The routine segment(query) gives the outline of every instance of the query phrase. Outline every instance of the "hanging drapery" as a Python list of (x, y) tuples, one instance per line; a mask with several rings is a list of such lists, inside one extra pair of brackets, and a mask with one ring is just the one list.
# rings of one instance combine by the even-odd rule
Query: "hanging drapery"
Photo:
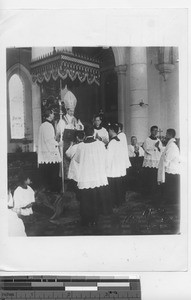
[(32, 79), (33, 83), (43, 83), (44, 81), (49, 82), (52, 77), (55, 82), (59, 78), (65, 80), (68, 76), (73, 82), (77, 77), (81, 83), (86, 81), (90, 85), (94, 83), (94, 82), (98, 85), (100, 85), (100, 67), (99, 62), (94, 60), (90, 58), (85, 57), (85, 58), (78, 55), (72, 53), (68, 53), (57, 51), (53, 51), (53, 52), (45, 56), (31, 62), (31, 71)]

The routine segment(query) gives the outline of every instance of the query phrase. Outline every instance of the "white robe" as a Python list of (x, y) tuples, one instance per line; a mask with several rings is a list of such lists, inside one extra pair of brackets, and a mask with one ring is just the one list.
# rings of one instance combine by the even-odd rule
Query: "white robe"
[(8, 209), (8, 230), (9, 236), (26, 236), (25, 228), (24, 225), (23, 221), (19, 218), (16, 212), (11, 209)]
[(56, 131), (58, 132), (56, 133), (63, 134), (64, 130), (67, 129), (75, 129), (75, 126), (77, 122), (76, 118), (73, 116), (71, 116), (67, 114), (65, 115), (64, 115), (62, 119), (60, 119), (57, 125)]
[(103, 126), (101, 129), (98, 129), (94, 128), (94, 137), (97, 138), (97, 136), (101, 138), (102, 142), (104, 142), (106, 145), (109, 141), (109, 137), (108, 132)]
[(178, 146), (175, 143), (175, 139), (173, 138), (169, 140), (161, 156), (158, 168), (158, 176), (157, 181), (160, 182), (164, 183), (165, 181), (165, 173), (172, 174), (180, 174), (180, 155)]
[(58, 147), (58, 144), (56, 140), (55, 139), (55, 135), (54, 128), (52, 124), (46, 121), (45, 122), (41, 124), (39, 131), (38, 146), (38, 164), (47, 163), (56, 163), (61, 162), (61, 159)]
[[(133, 145), (129, 145), (128, 147), (129, 153), (129, 157), (136, 157), (136, 155), (134, 151), (135, 151), (135, 149)], [(143, 148), (139, 146), (139, 151), (138, 149), (139, 153), (139, 156), (137, 157), (143, 157), (144, 156), (144, 152)]]
[(56, 135), (60, 137), (61, 138), (63, 133), (65, 129), (70, 129), (83, 130), (84, 128), (84, 127), (80, 120), (76, 121), (78, 120), (73, 116), (69, 116), (71, 115), (67, 114), (63, 116), (63, 119), (60, 119), (56, 127)]
[(34, 213), (31, 207), (29, 208), (22, 208), (34, 202), (35, 202), (34, 192), (32, 188), (29, 186), (25, 189), (19, 186), (18, 186), (14, 192), (13, 198), (14, 200), (14, 211), (16, 211), (18, 215), (19, 214), (20, 214), (24, 216), (28, 216)]
[(68, 175), (68, 179), (71, 179), (77, 182), (78, 182), (79, 174), (79, 164), (75, 159), (75, 155), (77, 151), (77, 149), (81, 147), (82, 143), (78, 143), (80, 144), (77, 144), (70, 146), (66, 152), (66, 155), (71, 159), (69, 167)]
[(117, 141), (117, 140), (112, 138), (107, 147), (107, 176), (112, 178), (121, 177), (126, 175), (126, 153), (122, 144), (121, 141)]
[[(162, 145), (161, 141), (157, 138), (157, 140), (152, 140), (149, 136), (145, 141), (143, 145), (143, 149), (145, 150), (144, 156), (143, 167), (156, 168), (158, 168), (159, 161), (162, 153)], [(159, 146), (160, 152), (155, 145), (159, 140)]]
[(125, 157), (125, 162), (126, 168), (129, 168), (131, 165), (129, 158), (128, 147), (127, 140), (126, 136), (124, 132), (120, 132), (118, 135), (118, 137), (120, 140), (121, 144), (124, 149)]
[(87, 189), (91, 188), (91, 189), (102, 186), (106, 186), (108, 183), (106, 172), (106, 150), (104, 144), (100, 141), (97, 140), (91, 143), (81, 143), (81, 144), (80, 148), (78, 148), (75, 156), (75, 160), (79, 163), (79, 169), (78, 188), (81, 189)]
[(14, 204), (14, 200), (13, 199), (12, 194), (9, 190), (8, 195), (8, 206), (9, 208), (13, 208)]

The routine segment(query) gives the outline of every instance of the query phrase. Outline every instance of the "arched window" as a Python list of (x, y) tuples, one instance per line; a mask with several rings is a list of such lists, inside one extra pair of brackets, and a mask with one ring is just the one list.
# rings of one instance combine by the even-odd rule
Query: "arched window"
[(25, 127), (24, 106), (24, 87), (19, 75), (15, 74), (13, 75), (12, 75), (9, 81), (9, 97), (10, 117), (10, 123), (11, 139), (23, 139), (25, 136)]

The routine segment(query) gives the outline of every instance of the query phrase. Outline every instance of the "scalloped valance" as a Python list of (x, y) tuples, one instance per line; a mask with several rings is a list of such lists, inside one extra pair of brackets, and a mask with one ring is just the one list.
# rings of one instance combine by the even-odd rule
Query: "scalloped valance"
[(90, 85), (94, 83), (94, 82), (98, 85), (100, 85), (100, 66), (98, 62), (90, 58), (84, 57), (71, 53), (62, 52), (58, 51), (54, 51), (49, 54), (31, 62), (31, 70), (32, 82), (35, 83), (49, 82), (51, 78), (55, 81), (59, 78), (65, 80), (68, 76), (73, 82), (77, 77), (81, 83), (86, 81)]

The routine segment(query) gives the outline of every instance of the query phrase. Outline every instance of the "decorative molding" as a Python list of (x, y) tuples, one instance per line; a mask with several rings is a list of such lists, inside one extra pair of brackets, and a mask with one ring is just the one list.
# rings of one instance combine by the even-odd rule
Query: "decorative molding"
[(160, 64), (155, 65), (156, 69), (160, 72), (158, 73), (163, 76), (164, 80), (165, 81), (166, 81), (170, 73), (172, 73), (175, 67), (175, 65), (173, 64), (162, 63)]
[(163, 76), (164, 80), (165, 81), (166, 81), (170, 73), (172, 73), (175, 67), (175, 63), (177, 60), (178, 55), (177, 50), (177, 48), (171, 47), (159, 47), (158, 50), (158, 63), (154, 65), (159, 72), (159, 74)]
[[(31, 76), (29, 70), (23, 65), (19, 63), (16, 63), (7, 70), (7, 78), (8, 82), (9, 80), (13, 74), (18, 74), (18, 76), (21, 71), (22, 73), (22, 75), (26, 76), (30, 83), (31, 83)], [(23, 78), (20, 79), (23, 80)]]
[(31, 71), (32, 79), (33, 83), (41, 83), (44, 81), (49, 82), (52, 77), (55, 82), (58, 78), (65, 79), (68, 77), (73, 81), (77, 78), (82, 82), (87, 81), (89, 85), (95, 82), (98, 86), (100, 83), (100, 66), (98, 61), (85, 57), (62, 51), (54, 51), (49, 54), (31, 62)]
[(127, 65), (119, 65), (115, 67), (115, 72), (116, 70), (117, 74), (124, 74), (125, 76), (127, 69)]

